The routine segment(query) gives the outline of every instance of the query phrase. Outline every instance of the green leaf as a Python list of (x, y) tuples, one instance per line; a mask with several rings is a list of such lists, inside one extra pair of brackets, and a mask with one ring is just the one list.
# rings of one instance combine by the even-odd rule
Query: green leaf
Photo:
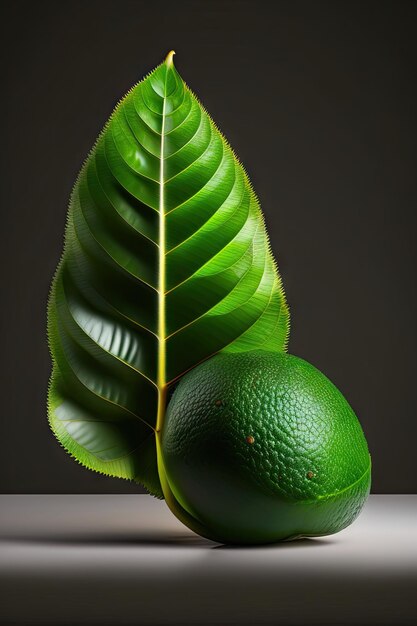
[(162, 430), (167, 394), (183, 373), (218, 352), (239, 352), (262, 348), (279, 351), (286, 348), (289, 318), (279, 275), (272, 257), (259, 204), (244, 169), (209, 116), (175, 70), (171, 52), (162, 64), (133, 88), (117, 106), (79, 174), (70, 201), (64, 251), (52, 285), (48, 313), (48, 328), (53, 367), (49, 393), (49, 420), (53, 431), (66, 450), (85, 466), (102, 473), (142, 482), (151, 493), (163, 497), (158, 473), (155, 434)]

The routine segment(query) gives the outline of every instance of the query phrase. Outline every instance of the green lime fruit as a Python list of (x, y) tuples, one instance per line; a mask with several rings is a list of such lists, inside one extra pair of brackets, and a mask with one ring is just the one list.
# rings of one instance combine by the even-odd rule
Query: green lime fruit
[(160, 474), (168, 505), (179, 518), (199, 534), (223, 543), (254, 544), (333, 534), (348, 526), (358, 516), (369, 494), (371, 477), (371, 464), (366, 439), (355, 413), (337, 388), (316, 368), (300, 358), (283, 353), (255, 351), (241, 354), (219, 354), (193, 369), (182, 378), (169, 403), (159, 447)]

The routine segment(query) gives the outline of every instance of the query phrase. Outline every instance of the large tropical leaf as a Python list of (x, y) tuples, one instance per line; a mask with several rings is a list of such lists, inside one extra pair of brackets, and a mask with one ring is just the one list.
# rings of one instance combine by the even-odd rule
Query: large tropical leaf
[(165, 61), (128, 93), (115, 109), (78, 176), (70, 202), (64, 251), (53, 282), (49, 304), (49, 335), (53, 366), (49, 397), (49, 420), (54, 433), (67, 451), (89, 469), (143, 483), (154, 495), (163, 496), (157, 470), (155, 434), (162, 429), (168, 389), (186, 371), (217, 352), (238, 352), (261, 348), (278, 351), (285, 348), (288, 331), (288, 313), (279, 277), (269, 247), (260, 208), (245, 171), (204, 109), (177, 73), (170, 53)]

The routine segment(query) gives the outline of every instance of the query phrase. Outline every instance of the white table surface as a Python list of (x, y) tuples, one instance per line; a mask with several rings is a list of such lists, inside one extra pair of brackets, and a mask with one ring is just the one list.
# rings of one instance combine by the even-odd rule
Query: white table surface
[(2, 495), (0, 499), (0, 624), (5, 625), (64, 625), (197, 624), (218, 624), (331, 625), (364, 624), (401, 626), (417, 624), (417, 496), (371, 496), (362, 514), (352, 526), (334, 536), (262, 547), (227, 547), (202, 539), (180, 524), (171, 514), (164, 503), (146, 495)]

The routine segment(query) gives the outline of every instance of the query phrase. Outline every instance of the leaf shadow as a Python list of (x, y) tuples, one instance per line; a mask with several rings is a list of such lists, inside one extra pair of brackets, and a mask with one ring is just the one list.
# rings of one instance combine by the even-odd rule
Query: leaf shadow
[(149, 546), (196, 547), (211, 547), (214, 543), (197, 535), (189, 533), (181, 533), (172, 534), (150, 530), (145, 532), (140, 530), (137, 532), (125, 533), (121, 532), (117, 533), (113, 532), (103, 533), (57, 533), (37, 533), (32, 535), (26, 534), (24, 535), (14, 534), (7, 537), (2, 537), (2, 541), (17, 543), (58, 546), (67, 546), (71, 547), (84, 546), (118, 547), (123, 546)]

